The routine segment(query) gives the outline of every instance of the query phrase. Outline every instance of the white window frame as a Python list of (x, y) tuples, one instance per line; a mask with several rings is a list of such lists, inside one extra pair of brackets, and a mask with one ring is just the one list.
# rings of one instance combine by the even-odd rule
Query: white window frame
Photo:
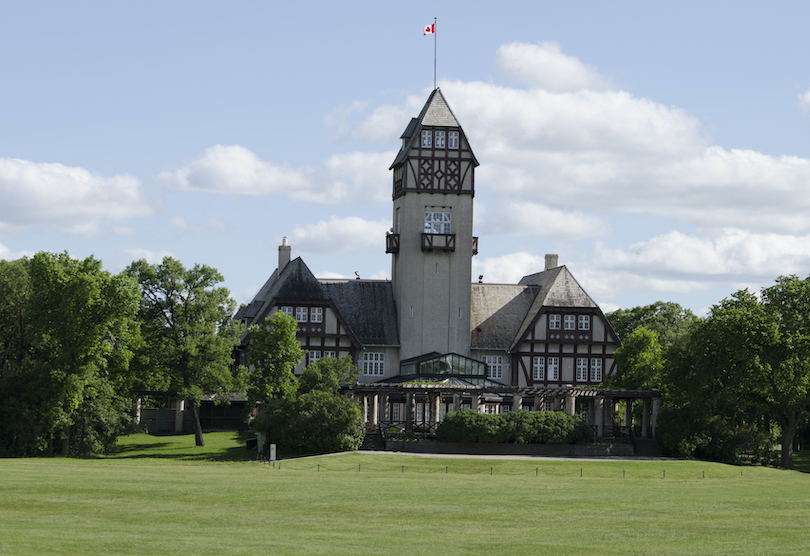
[(321, 356), (321, 352), (318, 350), (312, 350), (308, 352), (308, 364), (312, 364), (320, 360)]
[(591, 358), (591, 377), (592, 381), (598, 383), (602, 382), (603, 370), (603, 363), (602, 359), (598, 358)]
[(327, 350), (323, 351), (323, 357), (330, 357), (335, 358), (336, 356), (336, 351), (332, 351)]
[(546, 361), (547, 380), (552, 381), (559, 381), (559, 357), (548, 357)]
[(294, 314), (293, 307), (286, 306), (282, 306), (280, 309), (282, 313), (290, 317), (290, 318), (294, 318)]
[(310, 307), (310, 322), (315, 323), (321, 323), (323, 316), (323, 309), (320, 307)]
[(295, 307), (295, 318), (296, 322), (300, 323), (304, 323), (308, 322), (308, 307)]
[(578, 315), (578, 326), (579, 330), (590, 330), (590, 320), (591, 320), (589, 315)]
[(432, 148), (432, 130), (422, 130), (421, 135), (421, 148)]
[(559, 330), (561, 327), (561, 316), (558, 314), (552, 314), (548, 316), (549, 320), (549, 329), (554, 330)]
[(448, 134), (448, 148), (456, 150), (459, 148), (459, 131), (449, 131)]
[(536, 356), (533, 359), (533, 365), (532, 370), (533, 376), (533, 380), (538, 381), (545, 379), (545, 358)]
[(563, 324), (564, 322), (564, 330), (576, 330), (576, 315), (564, 315)]
[(362, 374), (365, 376), (384, 376), (384, 353), (376, 352), (364, 352), (362, 360)]
[(503, 369), (504, 367), (503, 356), (497, 355), (484, 356), (484, 363), (486, 364), (487, 378), (494, 379), (503, 379)]
[(588, 358), (581, 357), (576, 359), (576, 382), (588, 382)]
[(445, 131), (434, 131), (435, 144), (435, 148), (440, 149), (445, 148)]
[(425, 210), (424, 233), (431, 234), (450, 234), (451, 232), (452, 213), (445, 211), (429, 211)]

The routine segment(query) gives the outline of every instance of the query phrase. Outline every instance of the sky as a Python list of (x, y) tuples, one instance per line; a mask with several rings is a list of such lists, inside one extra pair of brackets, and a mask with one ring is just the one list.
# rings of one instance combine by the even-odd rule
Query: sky
[(108, 271), (119, 272), (137, 258), (159, 263), (165, 255), (218, 268), (237, 303), (248, 303), (276, 266), (282, 236), (318, 277), (390, 278), (390, 256), (385, 254), (385, 232), (392, 224), (390, 167), (409, 119), (417, 116), (434, 85), (434, 38), (422, 32), (436, 18), (437, 82), (467, 135), (477, 159), (474, 232), (480, 239), (471, 279), (510, 284), (543, 268), (544, 254), (555, 252), (604, 311), (672, 300), (700, 314), (739, 289), (768, 287), (781, 275), (810, 275), (810, 40), (808, 3), (596, 1), (412, 1), (405, 4), (389, 2), (8, 2), (0, 6), (0, 259), (13, 259), (43, 250), (101, 259)]

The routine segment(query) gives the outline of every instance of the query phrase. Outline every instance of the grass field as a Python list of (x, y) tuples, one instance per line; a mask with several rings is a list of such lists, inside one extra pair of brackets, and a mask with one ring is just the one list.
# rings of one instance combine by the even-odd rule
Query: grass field
[(194, 448), (192, 436), (132, 436), (121, 438), (119, 453), (100, 459), (0, 459), (0, 554), (445, 554), (807, 554), (810, 549), (810, 474), (758, 467), (739, 467), (692, 461), (514, 461), (431, 459), (403, 455), (349, 454), (284, 461), (274, 467), (256, 461), (237, 434), (206, 434), (206, 448)]

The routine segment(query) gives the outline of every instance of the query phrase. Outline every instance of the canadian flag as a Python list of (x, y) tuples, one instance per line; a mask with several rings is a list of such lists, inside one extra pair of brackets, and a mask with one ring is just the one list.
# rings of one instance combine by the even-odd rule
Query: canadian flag
[(436, 23), (425, 26), (423, 36), (430, 34), (434, 34), (435, 32), (435, 24)]

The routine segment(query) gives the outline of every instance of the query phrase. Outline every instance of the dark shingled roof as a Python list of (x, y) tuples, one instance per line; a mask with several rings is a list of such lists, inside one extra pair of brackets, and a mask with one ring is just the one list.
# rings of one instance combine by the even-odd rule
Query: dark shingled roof
[(328, 298), (331, 299), (355, 335), (363, 344), (386, 345), (399, 345), (399, 341), (395, 306), (391, 281), (369, 281), (349, 280), (344, 282), (336, 282), (330, 281), (322, 284)]
[(471, 293), (471, 347), (483, 349), (508, 349), (511, 345), (540, 288), (522, 285), (472, 284)]

